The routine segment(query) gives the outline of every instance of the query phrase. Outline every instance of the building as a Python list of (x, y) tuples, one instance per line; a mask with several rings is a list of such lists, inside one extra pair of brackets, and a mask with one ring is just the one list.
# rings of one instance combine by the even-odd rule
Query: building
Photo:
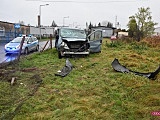
[(111, 28), (104, 26), (99, 26), (97, 27), (92, 27), (92, 30), (97, 30), (98, 29), (102, 30), (102, 34), (104, 38), (109, 38), (113, 35), (114, 35), (118, 34), (114, 31), (117, 29), (113, 27)]
[(153, 35), (158, 36), (160, 36), (160, 27), (156, 27), (158, 28), (155, 28), (154, 33)]
[(42, 37), (49, 37), (51, 33), (53, 36), (54, 34), (54, 27), (45, 26), (41, 27), (41, 32), (39, 27), (30, 26), (30, 34), (37, 37), (40, 37), (40, 33)]
[(0, 40), (3, 41), (7, 41), (7, 42), (20, 35), (21, 34), (29, 34), (30, 32), (30, 26), (22, 25), (16, 23), (12, 23), (1, 21), (0, 22)]
[(22, 25), (18, 23), (12, 23), (8, 22), (0, 21), (0, 41), (5, 41), (7, 42), (15, 38), (16, 37), (24, 34), (25, 35), (32, 35), (38, 37), (40, 37), (40, 33), (41, 35), (41, 37), (48, 37), (50, 36), (50, 34), (54, 35), (54, 27), (45, 26), (41, 27), (41, 28), (41, 32), (39, 27), (30, 26), (28, 25)]
[(118, 38), (128, 37), (128, 32), (118, 32)]

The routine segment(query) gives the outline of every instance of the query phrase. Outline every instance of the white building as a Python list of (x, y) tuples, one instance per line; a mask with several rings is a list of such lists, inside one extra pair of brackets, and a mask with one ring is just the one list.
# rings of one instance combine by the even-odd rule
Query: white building
[(41, 32), (39, 27), (30, 26), (30, 34), (35, 35), (33, 36), (39, 37), (41, 33), (41, 36), (45, 37), (49, 37), (51, 33), (53, 36), (54, 34), (54, 27), (47, 27), (49, 26), (45, 27), (47, 26), (41, 27)]
[(118, 37), (120, 38), (124, 37), (128, 37), (128, 32), (118, 32)]
[(117, 28), (110, 28), (103, 26), (99, 26), (101, 27), (95, 27), (91, 28), (95, 30), (97, 29), (101, 29), (103, 32), (102, 33), (103, 37), (109, 38), (113, 35), (117, 33), (114, 33), (114, 30)]
[(160, 27), (156, 27), (158, 28), (155, 28), (154, 33), (153, 35), (158, 36), (160, 36)]

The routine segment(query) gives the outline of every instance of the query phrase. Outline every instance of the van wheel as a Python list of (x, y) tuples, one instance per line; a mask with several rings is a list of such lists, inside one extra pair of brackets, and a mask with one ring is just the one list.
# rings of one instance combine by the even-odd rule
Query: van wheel
[(60, 51), (58, 51), (58, 58), (61, 59), (62, 59), (62, 56)]
[(26, 55), (27, 55), (29, 51), (28, 52), (28, 48), (25, 48), (24, 53)]

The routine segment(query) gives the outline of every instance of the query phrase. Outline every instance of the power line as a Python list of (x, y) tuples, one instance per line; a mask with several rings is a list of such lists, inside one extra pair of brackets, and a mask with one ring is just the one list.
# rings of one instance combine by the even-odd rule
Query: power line
[(100, 2), (96, 1), (91, 1), (93, 2), (85, 1), (62, 1), (48, 0), (25, 0), (28, 1), (34, 1), (47, 2), (59, 2), (72, 3), (103, 3), (116, 2), (114, 3), (119, 2), (138, 2), (135, 0), (130, 0), (132, 1), (127, 0), (123, 0), (117, 1), (119, 0), (110, 1), (112, 0), (106, 1), (98, 1)]

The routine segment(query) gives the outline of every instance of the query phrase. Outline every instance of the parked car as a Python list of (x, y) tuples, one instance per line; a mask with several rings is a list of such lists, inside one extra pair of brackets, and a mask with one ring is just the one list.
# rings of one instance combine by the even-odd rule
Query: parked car
[[(30, 37), (25, 37), (24, 43), (23, 44), (21, 53), (27, 54), (31, 51), (35, 51), (34, 50), (38, 51), (39, 49), (39, 43), (37, 38), (32, 36)], [(20, 45), (23, 37), (17, 37), (5, 45), (5, 50), (6, 54), (11, 53), (19, 53), (20, 49)]]
[(110, 39), (113, 40), (117, 40), (117, 37), (114, 35), (112, 35)]
[(65, 56), (82, 55), (87, 55), (92, 52), (99, 52), (101, 51), (102, 37), (102, 32), (101, 30), (97, 30), (93, 32), (89, 35), (87, 37), (85, 30), (73, 28), (67, 28), (61, 27), (63, 28), (59, 28), (56, 37), (55, 46), (58, 52), (58, 57), (61, 58)]

